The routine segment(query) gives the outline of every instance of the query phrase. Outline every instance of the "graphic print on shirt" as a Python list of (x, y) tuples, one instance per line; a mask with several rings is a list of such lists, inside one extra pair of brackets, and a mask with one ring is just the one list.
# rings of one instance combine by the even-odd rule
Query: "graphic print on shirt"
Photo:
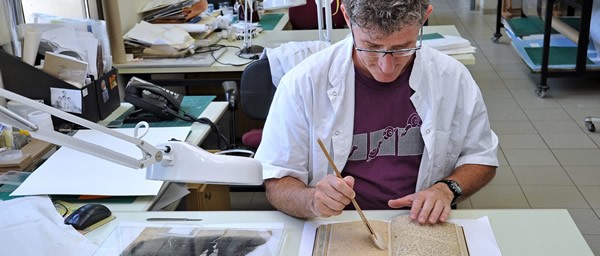
[(355, 134), (353, 138), (353, 146), (348, 161), (370, 161), (380, 156), (413, 156), (423, 154), (424, 144), (421, 136), (420, 129), (422, 121), (415, 111), (407, 119), (405, 127), (393, 127), (389, 126), (382, 129), (367, 133)]

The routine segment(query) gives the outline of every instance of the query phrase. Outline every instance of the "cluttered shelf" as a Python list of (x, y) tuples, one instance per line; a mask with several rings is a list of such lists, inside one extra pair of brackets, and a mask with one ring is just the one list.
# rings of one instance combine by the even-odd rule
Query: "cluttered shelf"
[[(544, 97), (549, 87), (546, 80), (550, 77), (565, 77), (570, 76), (585, 77), (600, 76), (600, 55), (598, 49), (600, 45), (600, 26), (591, 26), (592, 22), (593, 0), (546, 0), (544, 13), (542, 10), (542, 0), (538, 0), (538, 16), (530, 16), (522, 15), (516, 18), (503, 18), (500, 10), (501, 0), (499, 0), (497, 16), (496, 32), (492, 39), (497, 42), (501, 36), (499, 32), (501, 27), (504, 27), (507, 35), (511, 40), (512, 46), (532, 72), (540, 73), (540, 81), (535, 91), (539, 97)], [(567, 16), (556, 15), (555, 3), (564, 3), (568, 5)], [(574, 16), (575, 10), (579, 10), (579, 16)], [(596, 42), (590, 40), (590, 35), (592, 39), (596, 38)]]

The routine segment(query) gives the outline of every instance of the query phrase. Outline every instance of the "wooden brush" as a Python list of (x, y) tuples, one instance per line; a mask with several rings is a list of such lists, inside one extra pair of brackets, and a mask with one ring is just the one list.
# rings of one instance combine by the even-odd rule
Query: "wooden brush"
[[(352, 198), (351, 201), (356, 210), (360, 216), (363, 222), (367, 228), (371, 238), (375, 244), (378, 249), (386, 250), (385, 241), (381, 235), (373, 230), (367, 219), (358, 204), (354, 198)], [(337, 168), (333, 160), (325, 147), (323, 143), (320, 139), (317, 139), (318, 144), (326, 157), (330, 165), (334, 171), (337, 177), (342, 178), (341, 174)]]

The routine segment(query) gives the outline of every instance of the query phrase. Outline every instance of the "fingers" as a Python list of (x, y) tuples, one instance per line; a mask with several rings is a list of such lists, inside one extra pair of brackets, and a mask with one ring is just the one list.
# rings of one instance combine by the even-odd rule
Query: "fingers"
[(421, 224), (429, 223), (430, 224), (447, 221), (451, 210), (450, 204), (452, 199), (448, 197), (445, 193), (434, 188), (430, 188), (415, 194), (410, 213), (410, 218), (415, 221)]
[(341, 214), (343, 209), (351, 202), (351, 198), (354, 198), (355, 194), (351, 186), (355, 185), (353, 177), (348, 177), (341, 179), (331, 175), (329, 175), (317, 184), (313, 200), (313, 210), (316, 215), (322, 217), (327, 217), (339, 215)]
[(392, 208), (398, 208), (409, 207), (412, 205), (413, 201), (414, 194), (412, 194), (401, 198), (388, 201), (388, 206)]

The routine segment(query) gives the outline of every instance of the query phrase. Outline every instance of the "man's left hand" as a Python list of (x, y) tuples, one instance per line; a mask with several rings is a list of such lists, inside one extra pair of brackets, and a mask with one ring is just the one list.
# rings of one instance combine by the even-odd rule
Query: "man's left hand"
[(439, 222), (446, 222), (450, 214), (452, 200), (454, 196), (445, 184), (438, 183), (427, 189), (401, 198), (388, 201), (388, 205), (393, 208), (411, 207), (410, 215), (411, 219), (421, 224), (429, 223), (431, 224), (435, 224)]

